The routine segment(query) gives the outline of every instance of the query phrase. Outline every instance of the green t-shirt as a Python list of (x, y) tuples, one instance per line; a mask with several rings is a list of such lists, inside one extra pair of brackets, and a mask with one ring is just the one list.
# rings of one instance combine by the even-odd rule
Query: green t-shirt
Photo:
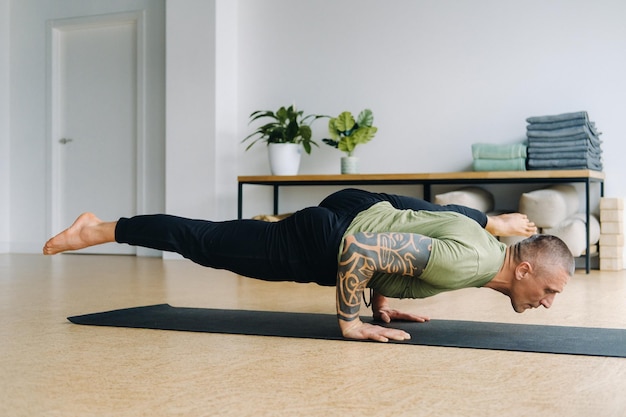
[[(506, 246), (486, 231), (475, 221), (459, 213), (444, 211), (420, 211), (395, 209), (389, 202), (380, 202), (357, 215), (345, 232), (344, 237), (361, 232), (396, 232), (420, 234), (432, 238), (432, 250), (428, 263), (421, 276), (417, 278), (408, 276), (380, 273), (375, 273), (367, 285), (385, 296), (396, 298), (423, 298), (435, 295), (441, 292), (470, 287), (482, 287), (494, 277), (504, 262)], [(343, 239), (340, 246), (339, 257), (343, 249)]]

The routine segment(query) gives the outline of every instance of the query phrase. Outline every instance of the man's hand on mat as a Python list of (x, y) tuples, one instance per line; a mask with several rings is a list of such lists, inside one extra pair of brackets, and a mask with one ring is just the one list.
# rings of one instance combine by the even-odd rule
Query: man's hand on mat
[(430, 320), (429, 317), (406, 313), (390, 308), (388, 304), (388, 299), (384, 296), (376, 292), (373, 292), (371, 301), (372, 305), (373, 318), (378, 321), (389, 323), (393, 320), (401, 320), (417, 322), (425, 322)]
[(374, 309), (373, 316), (375, 320), (384, 322), (389, 323), (393, 320), (402, 320), (407, 321), (418, 322), (422, 323), (430, 320), (430, 318), (426, 316), (422, 316), (403, 312), (393, 309), (387, 307), (387, 308)]
[(348, 321), (339, 320), (339, 324), (344, 337), (349, 339), (364, 340), (372, 340), (382, 342), (387, 342), (390, 340), (396, 340), (400, 341), (410, 339), (410, 335), (405, 331), (397, 329), (393, 329), (362, 322), (358, 317), (356, 320)]

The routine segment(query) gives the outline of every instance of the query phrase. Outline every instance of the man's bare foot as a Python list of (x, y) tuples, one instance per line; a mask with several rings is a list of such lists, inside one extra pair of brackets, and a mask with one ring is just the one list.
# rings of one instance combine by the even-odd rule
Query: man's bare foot
[(507, 213), (495, 216), (488, 216), (488, 221), (485, 229), (495, 236), (521, 236), (528, 237), (537, 233), (537, 227), (525, 214), (517, 213)]
[(51, 255), (70, 250), (76, 250), (95, 245), (114, 241), (115, 226), (116, 222), (104, 222), (98, 218), (92, 213), (82, 213), (70, 227), (47, 241), (43, 248), (44, 255)]

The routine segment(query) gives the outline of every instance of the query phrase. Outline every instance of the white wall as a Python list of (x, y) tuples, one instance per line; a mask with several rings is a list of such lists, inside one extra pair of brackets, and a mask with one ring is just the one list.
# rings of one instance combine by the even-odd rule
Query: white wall
[[(234, 218), (233, 209), (236, 198), (237, 159), (238, 155), (236, 131), (237, 115), (237, 0), (178, 0), (167, 2), (167, 52), (166, 173), (166, 211), (171, 214), (195, 218), (207, 218), (217, 220)], [(166, 259), (181, 258), (175, 254), (164, 253)]]
[[(474, 142), (511, 143), (524, 140), (527, 116), (586, 110), (603, 132), (607, 196), (626, 196), (626, 184), (619, 180), (626, 174), (621, 149), (626, 136), (626, 75), (626, 3), (618, 0), (530, 0), (521, 2), (516, 0), (397, 0), (392, 2), (377, 0), (341, 0), (330, 3), (313, 0), (240, 0), (239, 43), (239, 138), (248, 134), (247, 115), (256, 109), (274, 109), (293, 102), (308, 113), (335, 114), (345, 109), (357, 112), (366, 107), (372, 108), (379, 133), (373, 141), (357, 149), (362, 172), (443, 172), (469, 169), (471, 162), (470, 144)], [(326, 146), (303, 159), (301, 173), (338, 173), (340, 152)], [(242, 145), (238, 174), (269, 174), (264, 148), (260, 147), (244, 153)], [(320, 196), (304, 191), (288, 191), (292, 196), (283, 206), (285, 210), (317, 200)], [(314, 126), (315, 137), (324, 137), (324, 122)], [(255, 207), (245, 210), (244, 215), (254, 215)], [(265, 205), (256, 212), (269, 209)]]
[(238, 76), (239, 72), (238, 51), (239, 24), (238, 17), (238, 0), (216, 0), (216, 44), (215, 48), (216, 56), (216, 88), (215, 105), (216, 113), (215, 148), (217, 157), (215, 163), (215, 181), (216, 185), (215, 194), (216, 209), (215, 218), (221, 220), (234, 218), (236, 214), (234, 203), (237, 197), (237, 184), (238, 162), (241, 150), (238, 145), (240, 140), (237, 129), (238, 115)]
[[(177, 214), (228, 219), (236, 216), (236, 175), (269, 173), (264, 147), (245, 152), (240, 140), (249, 133), (248, 116), (252, 111), (294, 103), (307, 112), (334, 114), (346, 109), (356, 112), (367, 106), (373, 109), (379, 133), (373, 141), (357, 150), (363, 172), (410, 172), (467, 170), (472, 159), (468, 148), (474, 142), (512, 143), (524, 139), (526, 116), (587, 110), (603, 132), (607, 196), (626, 196), (621, 148), (626, 132), (621, 116), (626, 112), (626, 96), (626, 4), (620, 0), (526, 0), (394, 0), (326, 0), (176, 0), (167, 2), (168, 55), (167, 60), (167, 199), (154, 190), (152, 198)], [(0, 202), (0, 215), (9, 212), (11, 251), (37, 249), (47, 236), (45, 221), (45, 20), (75, 14), (130, 10), (137, 0), (0, 0), (0, 12), (10, 6), (10, 145), (6, 141), (7, 123), (0, 115), (0, 151), (10, 150), (10, 204)], [(337, 173), (341, 153), (324, 145), (303, 159), (301, 173)], [(284, 210), (315, 203), (329, 190), (291, 189), (284, 192)], [(245, 216), (268, 210), (271, 202), (268, 190), (258, 190), (246, 201)], [(0, 166), (0, 193), (8, 193), (6, 173)], [(316, 139), (325, 136), (324, 122), (313, 126)], [(0, 86), (8, 73), (0, 51)], [(9, 225), (0, 220), (0, 242)]]
[(214, 162), (216, 158), (214, 141), (215, 127), (215, 3), (201, 0), (182, 0), (166, 2), (167, 59), (166, 64), (166, 95), (167, 99), (166, 114), (166, 212), (189, 217), (209, 218), (215, 214), (213, 197), (215, 192), (214, 171)]
[(10, 162), (9, 153), (10, 148), (9, 143), (9, 31), (9, 0), (0, 0), (0, 253), (8, 252), (9, 248), (9, 226), (10, 222), (9, 211), (9, 191), (10, 187), (9, 172), (9, 166)]
[(167, 2), (167, 108), (166, 209), (168, 213), (197, 218), (228, 219), (233, 217), (233, 205), (236, 198), (237, 176), (238, 139), (236, 135), (237, 111), (237, 0), (179, 0)]
[[(152, 0), (112, 0), (108, 1), (50, 0), (2, 0), (4, 4), (10, 4), (8, 19), (10, 23), (9, 63), (10, 79), (10, 116), (9, 120), (10, 130), (9, 158), (10, 162), (10, 191), (8, 201), (10, 232), (10, 252), (39, 252), (45, 240), (49, 235), (47, 198), (48, 168), (46, 126), (47, 113), (46, 104), (48, 87), (46, 74), (47, 20), (139, 10), (146, 9), (146, 24), (145, 51), (153, 51), (164, 45), (164, 2)], [(148, 177), (146, 185), (147, 193), (144, 203), (145, 209), (152, 212), (163, 211), (164, 155), (164, 110), (162, 106), (164, 90), (164, 56), (147, 52), (146, 57), (150, 61), (146, 64), (158, 69), (146, 78), (147, 109), (145, 115), (147, 148), (145, 169)], [(0, 71), (0, 82), (7, 67), (3, 65)], [(2, 186), (2, 171), (0, 171), (0, 192), (4, 192)], [(7, 149), (0, 138), (0, 149)], [(7, 208), (0, 203), (0, 213)]]

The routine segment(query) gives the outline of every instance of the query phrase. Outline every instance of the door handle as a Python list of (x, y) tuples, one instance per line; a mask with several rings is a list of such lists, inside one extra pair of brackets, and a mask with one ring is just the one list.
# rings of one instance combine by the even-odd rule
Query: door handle
[(73, 139), (69, 138), (62, 138), (59, 140), (59, 144), (60, 143), (64, 145), (68, 143), (73, 141)]

